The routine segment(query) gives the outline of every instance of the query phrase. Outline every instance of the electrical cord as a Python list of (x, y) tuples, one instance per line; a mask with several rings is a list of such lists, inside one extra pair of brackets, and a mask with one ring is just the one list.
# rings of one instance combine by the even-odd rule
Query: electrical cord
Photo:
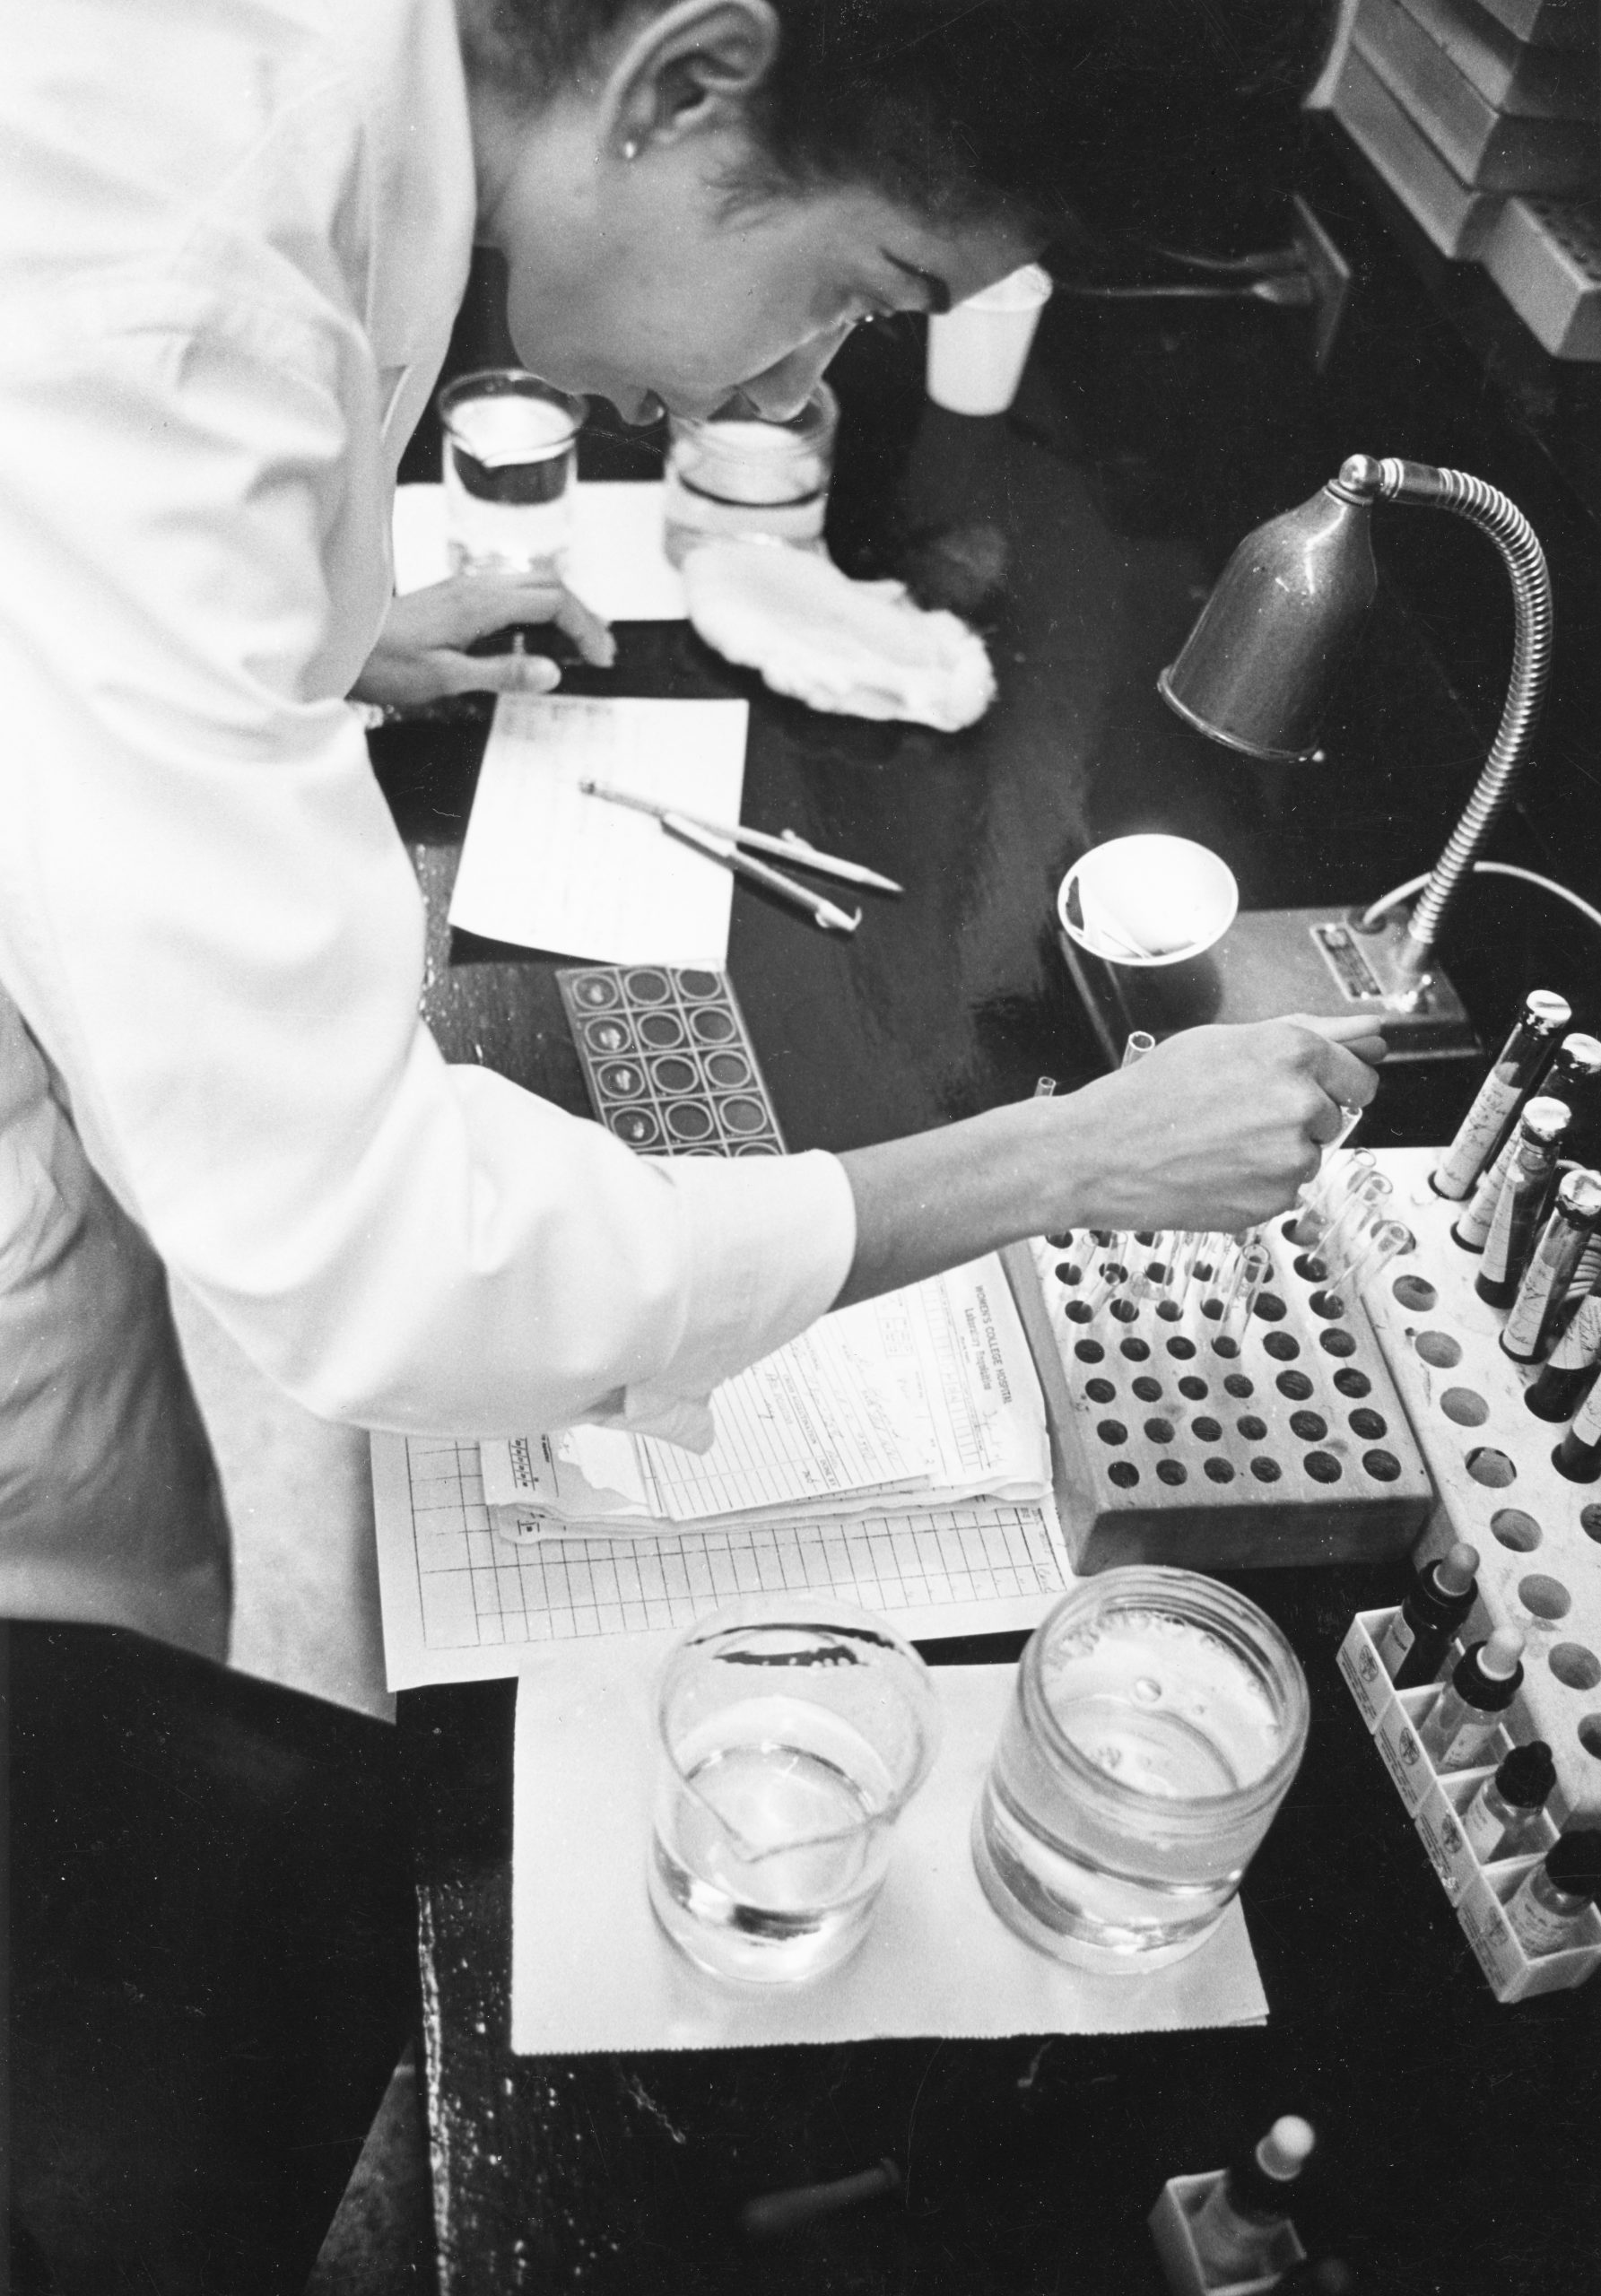
[[(1475, 861), (1471, 873), (1497, 874), (1526, 882), (1558, 897), (1581, 914), (1590, 923), (1601, 931), (1601, 912), (1562, 884), (1519, 865), (1492, 861)], [(1425, 872), (1380, 897), (1363, 912), (1361, 921), (1363, 927), (1373, 924), (1391, 909), (1428, 883), (1432, 873)]]
[(1305, 259), (1301, 248), (1292, 244), (1278, 249), (1259, 251), (1235, 257), (1215, 256), (1173, 248), (1157, 241), (1142, 239), (1129, 235), (1128, 243), (1179, 268), (1203, 273), (1228, 275), (1257, 276), (1296, 272), (1304, 268)]
[(1224, 285), (1191, 283), (1142, 285), (1101, 285), (1056, 280), (1057, 291), (1066, 295), (1094, 300), (1253, 300), (1278, 307), (1301, 307), (1313, 300), (1311, 284), (1303, 272), (1256, 276), (1247, 283)]

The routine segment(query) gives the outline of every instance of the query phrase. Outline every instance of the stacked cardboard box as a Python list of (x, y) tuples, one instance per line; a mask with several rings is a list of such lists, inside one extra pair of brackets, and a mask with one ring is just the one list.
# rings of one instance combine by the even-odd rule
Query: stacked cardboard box
[(1342, 43), (1325, 76), (1323, 100), (1437, 246), (1448, 257), (1480, 260), (1549, 351), (1569, 358), (1601, 356), (1601, 64), (1597, 0), (1352, 0)]

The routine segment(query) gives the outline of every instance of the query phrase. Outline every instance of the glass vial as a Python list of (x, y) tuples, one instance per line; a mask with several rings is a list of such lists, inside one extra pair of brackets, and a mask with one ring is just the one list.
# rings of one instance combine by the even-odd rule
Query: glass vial
[(1540, 1362), (1551, 1348), (1571, 1279), (1586, 1246), (1601, 1224), (1601, 1175), (1583, 1169), (1565, 1172), (1558, 1185), (1556, 1204), (1534, 1248), (1500, 1341), (1502, 1349), (1515, 1362)]
[(1292, 2188), (1316, 2144), (1312, 2127), (1299, 2116), (1283, 2116), (1256, 2146), (1235, 2161), (1211, 2191), (1191, 2222), (1192, 2241), (1206, 2278), (1220, 2283), (1255, 2279), (1272, 2271), (1276, 2246), (1287, 2224)]
[(1414, 1571), (1413, 1586), (1386, 1628), (1377, 1648), (1390, 1680), (1400, 1689), (1419, 1687), (1435, 1679), (1453, 1637), (1470, 1612), (1476, 1596), (1477, 1551), (1466, 1542), (1458, 1542), (1443, 1556)]
[(1552, 992), (1535, 990), (1527, 996), (1512, 1030), (1431, 1179), (1437, 1193), (1450, 1199), (1465, 1197), (1494, 1150), (1498, 1137), (1523, 1098), (1531, 1091), (1557, 1037), (1572, 1014), (1566, 1000)]
[(1473, 1645), (1453, 1670), (1450, 1681), (1417, 1731), (1422, 1748), (1437, 1771), (1467, 1768), (1480, 1761), (1493, 1740), (1501, 1713), (1510, 1706), (1524, 1679), (1520, 1660), (1525, 1639), (1514, 1630), (1501, 1628), (1484, 1641)]
[(1475, 1791), (1462, 1818), (1462, 1831), (1476, 1859), (1482, 1864), (1520, 1855), (1537, 1841), (1544, 1806), (1555, 1784), (1554, 1764), (1549, 1745), (1541, 1739), (1511, 1749), (1496, 1771)]
[(1532, 1128), (1554, 1152), (1571, 1121), (1571, 1106), (1556, 1097), (1544, 1092), (1528, 1100), (1505, 1144), (1483, 1173), (1471, 1199), (1450, 1230), (1454, 1241), (1475, 1255), (1484, 1253), (1506, 1179), (1525, 1135), (1526, 1126)]
[(1562, 1834), (1541, 1864), (1527, 1874), (1505, 1908), (1508, 1924), (1527, 1952), (1536, 1957), (1581, 1942), (1587, 1911), (1601, 1895), (1601, 1832), (1592, 1829), (1574, 1829)]

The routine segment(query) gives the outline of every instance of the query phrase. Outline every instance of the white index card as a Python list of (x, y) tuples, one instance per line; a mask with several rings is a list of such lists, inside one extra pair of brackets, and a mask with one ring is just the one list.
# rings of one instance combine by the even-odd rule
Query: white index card
[(657, 819), (583, 792), (587, 779), (731, 825), (739, 819), (748, 713), (745, 701), (502, 696), (485, 752), (448, 915), (451, 925), (482, 935), (594, 962), (723, 966), (727, 960), (733, 883), (729, 871), (666, 832)]

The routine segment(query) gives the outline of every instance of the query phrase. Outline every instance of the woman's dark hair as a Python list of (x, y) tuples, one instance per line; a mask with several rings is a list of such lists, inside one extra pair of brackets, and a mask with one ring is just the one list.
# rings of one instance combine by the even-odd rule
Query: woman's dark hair
[[(828, 183), (865, 183), (933, 220), (953, 222), (999, 206), (1021, 210), (1049, 233), (1072, 220), (1125, 221), (1156, 176), (1205, 157), (1209, 135), (1225, 120), (1235, 136), (1257, 98), (1281, 120), (1315, 63), (1328, 0), (770, 0), (782, 25), (779, 57), (752, 109), (755, 163), (730, 195)], [(572, 78), (642, 0), (486, 0), (480, 19), (493, 50), (482, 60), (533, 92)]]

